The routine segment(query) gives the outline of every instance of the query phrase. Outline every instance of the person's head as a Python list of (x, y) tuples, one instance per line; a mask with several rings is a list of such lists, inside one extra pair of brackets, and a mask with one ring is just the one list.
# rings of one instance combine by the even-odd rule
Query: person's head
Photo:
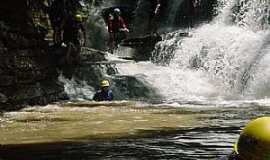
[(110, 84), (109, 80), (102, 80), (100, 83), (100, 88), (103, 90), (108, 90), (109, 86), (110, 88)]
[(121, 15), (121, 10), (119, 8), (115, 8), (114, 11), (114, 15), (119, 16)]
[(76, 14), (75, 16), (75, 20), (78, 22), (82, 22), (83, 20), (83, 18), (81, 14)]
[(256, 119), (248, 123), (241, 133), (237, 143), (236, 142), (236, 147), (235, 149), (241, 159), (246, 160), (270, 160), (270, 117), (263, 117)]

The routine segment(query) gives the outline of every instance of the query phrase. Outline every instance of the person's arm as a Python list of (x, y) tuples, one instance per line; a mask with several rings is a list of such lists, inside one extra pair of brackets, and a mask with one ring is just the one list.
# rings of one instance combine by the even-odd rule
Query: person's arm
[(111, 15), (109, 15), (108, 20), (108, 31), (109, 33), (113, 33), (113, 16)]
[(93, 97), (94, 102), (95, 101), (99, 101), (99, 96), (98, 92), (96, 92)]
[(128, 29), (126, 24), (123, 18), (121, 17), (119, 17), (119, 19), (121, 26), (126, 33), (130, 32), (129, 31), (129, 29)]
[(106, 100), (111, 101), (113, 100), (113, 93), (110, 89), (108, 92), (108, 99)]
[(111, 15), (109, 15), (108, 20), (108, 24), (107, 22), (108, 26), (108, 30), (109, 34), (110, 43), (113, 43), (115, 40), (113, 34), (113, 18), (115, 18)]
[(64, 28), (66, 24), (67, 20), (67, 19), (66, 15), (61, 21), (59, 27), (59, 31), (58, 29), (59, 33), (59, 37), (60, 35), (59, 40), (61, 42), (57, 42), (59, 43), (63, 42), (64, 38), (63, 33), (64, 35)]
[(85, 28), (83, 24), (81, 24), (80, 27), (81, 31), (83, 35), (83, 40), (81, 45), (84, 46), (86, 45), (86, 32)]

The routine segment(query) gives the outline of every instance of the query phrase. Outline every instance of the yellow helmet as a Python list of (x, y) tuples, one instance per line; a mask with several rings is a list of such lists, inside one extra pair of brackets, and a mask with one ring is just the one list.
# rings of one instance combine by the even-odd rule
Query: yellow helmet
[(78, 22), (82, 22), (83, 20), (83, 16), (80, 14), (76, 14), (75, 16), (75, 20)]
[(270, 117), (262, 117), (257, 119), (256, 119), (248, 123), (241, 133), (239, 139), (237, 143), (236, 149), (241, 159), (248, 160), (270, 160)]
[(102, 80), (100, 84), (101, 87), (109, 87), (110, 86), (110, 82), (107, 80)]

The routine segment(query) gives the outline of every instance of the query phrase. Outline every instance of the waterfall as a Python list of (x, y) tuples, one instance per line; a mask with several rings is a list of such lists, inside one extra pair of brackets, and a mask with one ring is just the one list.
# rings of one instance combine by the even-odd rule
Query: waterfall
[[(270, 47), (268, 30), (269, 26), (269, 2), (261, 0), (262, 1), (250, 0), (232, 0), (228, 1), (219, 1), (220, 7), (218, 16), (211, 22), (194, 29), (191, 31), (192, 37), (185, 38), (179, 37), (179, 33), (184, 32), (180, 30), (171, 35), (164, 41), (158, 44), (155, 51), (153, 53), (158, 52), (158, 54), (154, 54), (154, 62), (158, 62), (158, 64), (168, 64), (168, 68), (173, 68), (179, 72), (187, 71), (190, 75), (185, 75), (184, 77), (196, 76), (200, 73), (203, 73), (203, 78), (207, 79), (205, 86), (212, 84), (218, 90), (216, 91), (217, 95), (223, 95), (243, 96), (243, 94), (256, 95), (255, 88), (263, 84), (256, 83), (255, 87), (252, 81), (255, 74), (259, 79), (257, 72), (263, 75), (257, 67), (262, 61), (266, 64), (265, 59), (268, 55)], [(171, 89), (178, 90), (184, 87), (174, 88), (176, 86), (171, 86)], [(269, 80), (262, 78), (264, 79), (263, 83), (267, 85)], [(269, 77), (267, 73), (264, 70), (264, 77)], [(183, 77), (175, 77), (175, 81), (180, 79)], [(265, 94), (260, 93), (261, 96), (269, 96), (269, 94), (263, 95)], [(266, 70), (264, 65), (263, 69)]]
[[(184, 28), (163, 35), (163, 41), (159, 42), (152, 53), (151, 61), (142, 62), (118, 63), (115, 66), (118, 72), (114, 78), (115, 89), (121, 88), (125, 81), (135, 77), (134, 81), (140, 85), (124, 85), (130, 88), (123, 89), (131, 94), (133, 90), (142, 95), (144, 89), (135, 86), (147, 86), (143, 88), (151, 88), (147, 98), (152, 99), (163, 97), (166, 100), (171, 100), (234, 99), (246, 99), (262, 98), (270, 96), (270, 80), (269, 64), (270, 58), (269, 25), (269, 2), (265, 0), (218, 0), (216, 11), (217, 15), (212, 21), (203, 23), (196, 27), (190, 29)], [(181, 2), (177, 0), (177, 5), (168, 7), (171, 14), (176, 14)], [(87, 83), (91, 85), (84, 85), (78, 89), (84, 92), (81, 88), (88, 88), (87, 94), (92, 95), (93, 93), (92, 83)], [(139, 0), (137, 6), (137, 14), (142, 13), (144, 6), (143, 0)], [(119, 89), (119, 99), (129, 98)], [(118, 76), (124, 76), (128, 77), (117, 81)], [(169, 19), (173, 20), (177, 15), (170, 15)], [(156, 91), (155, 95), (152, 91)], [(173, 27), (168, 25), (167, 27)]]
[(236, 25), (246, 28), (251, 29), (255, 31), (264, 30), (269, 29), (269, 23), (268, 23), (270, 16), (269, 18), (270, 10), (270, 4), (268, 0), (241, 0), (237, 1), (236, 6), (234, 6), (234, 10), (235, 12), (233, 16), (234, 21), (238, 24)]
[[(184, 37), (180, 35), (187, 31), (180, 30), (163, 35), (164, 40), (156, 45), (154, 52), (153, 50), (152, 64), (133, 64), (129, 66), (119, 66), (120, 73), (134, 76), (144, 74), (147, 81), (152, 85), (167, 99), (200, 99), (204, 98), (211, 99), (224, 98), (228, 99), (255, 98), (262, 98), (270, 96), (270, 92), (267, 92), (270, 75), (268, 71), (268, 57), (270, 43), (269, 42), (269, 32), (267, 29), (269, 26), (268, 18), (270, 13), (266, 12), (262, 15), (254, 13), (265, 10), (269, 5), (264, 1), (245, 1), (231, 0), (227, 1), (219, 0), (217, 9), (218, 15), (210, 23), (206, 23), (190, 30), (190, 37)], [(249, 6), (249, 10), (246, 9), (247, 5)]]
[(172, 2), (170, 2), (169, 11), (170, 11), (169, 13), (168, 20), (168, 24), (172, 26), (175, 24), (176, 16), (177, 16), (177, 12), (179, 8), (179, 7), (183, 2), (185, 0), (172, 0)]

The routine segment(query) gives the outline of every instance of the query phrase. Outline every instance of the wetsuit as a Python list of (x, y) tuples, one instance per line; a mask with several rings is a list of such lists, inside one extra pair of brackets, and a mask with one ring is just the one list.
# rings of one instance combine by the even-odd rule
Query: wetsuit
[(100, 90), (96, 92), (93, 98), (93, 100), (98, 101), (112, 101), (113, 99), (113, 92), (110, 90), (104, 91), (106, 90)]
[(63, 32), (64, 30), (63, 36), (63, 40), (67, 45), (70, 41), (71, 42), (76, 46), (80, 46), (79, 30), (80, 30), (85, 33), (85, 29), (82, 23), (78, 22), (76, 22), (72, 16), (68, 16), (68, 18), (67, 18), (63, 27)]
[(53, 35), (53, 39), (55, 44), (61, 43), (61, 26), (64, 19), (65, 15), (67, 15), (67, 13), (65, 7), (65, 0), (57, 0), (53, 1), (49, 9), (49, 17), (51, 22), (52, 28), (54, 32)]
[(122, 32), (127, 32), (120, 29), (127, 29), (127, 26), (124, 20), (121, 16), (116, 16), (110, 15), (108, 19), (108, 31), (110, 35), (110, 42), (116, 42), (114, 43), (119, 44), (121, 40), (127, 38), (127, 34), (126, 33), (122, 34), (124, 33)]
[(127, 26), (124, 20), (121, 16), (115, 17), (117, 16), (112, 17), (114, 16), (109, 16), (108, 21), (108, 29), (109, 33), (116, 33), (120, 31), (120, 29), (128, 28), (127, 27)]

